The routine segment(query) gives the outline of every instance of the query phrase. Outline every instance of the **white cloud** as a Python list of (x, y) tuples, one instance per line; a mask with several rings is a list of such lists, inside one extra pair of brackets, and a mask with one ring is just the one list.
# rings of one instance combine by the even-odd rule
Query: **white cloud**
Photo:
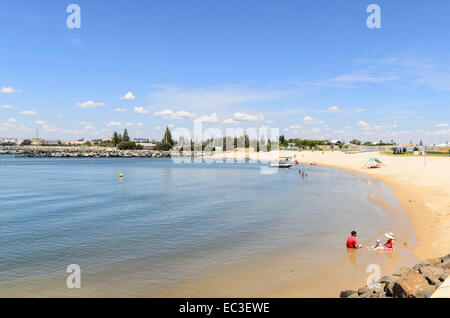
[(448, 124), (446, 123), (441, 123), (439, 124), (438, 124), (435, 126), (439, 128), (444, 127), (448, 127)]
[(359, 112), (357, 113), (362, 112), (366, 111), (366, 109), (362, 108), (358, 108), (354, 110), (356, 111), (354, 112)]
[(430, 132), (426, 132), (425, 134), (427, 135), (440, 136), (450, 136), (450, 129), (443, 129), (441, 130), (434, 131)]
[(126, 112), (126, 109), (121, 108), (117, 108), (116, 107), (115, 112)]
[(310, 131), (312, 131), (312, 133), (317, 133), (321, 131), (321, 129), (319, 128), (314, 128)]
[(164, 109), (166, 110), (159, 111), (154, 113), (153, 115), (155, 116), (159, 116), (166, 117), (171, 115), (172, 113), (173, 115), (173, 111), (169, 109)]
[(304, 123), (309, 125), (314, 124), (323, 124), (323, 121), (319, 120), (317, 120), (309, 116), (305, 116), (304, 119)]
[(301, 129), (302, 127), (300, 125), (296, 124), (297, 125), (293, 125), (288, 128), (292, 129)]
[(140, 114), (145, 114), (149, 113), (149, 110), (148, 110), (143, 107), (134, 107), (133, 109), (135, 113)]
[(96, 126), (95, 128), (92, 123), (88, 122), (84, 122), (84, 121), (79, 124), (85, 127), (82, 128), (85, 130), (96, 130)]
[(169, 128), (173, 128), (175, 126), (173, 124), (169, 124), (168, 127)]
[(196, 114), (185, 111), (178, 111), (172, 114), (167, 117), (171, 119), (181, 120), (189, 118), (193, 118), (195, 115)]
[(107, 103), (99, 102), (88, 101), (86, 102), (78, 103), (76, 104), (79, 108), (86, 109), (99, 107), (107, 105), (105, 104)]
[(401, 77), (396, 76), (392, 74), (387, 74), (387, 75), (380, 73), (376, 73), (372, 71), (364, 70), (357, 71), (347, 74), (343, 74), (331, 79), (333, 81), (338, 82), (346, 84), (352, 84), (365, 82), (374, 83), (382, 83), (384, 82), (397, 80)]
[(17, 122), (18, 121), (14, 118), (10, 118), (9, 120), (8, 118), (8, 122), (13, 123)]
[(3, 105), (2, 108), (5, 109), (15, 109), (15, 106), (11, 105)]
[(247, 121), (257, 121), (264, 120), (264, 116), (261, 114), (260, 113), (256, 114), (249, 114), (237, 112), (238, 113), (234, 113), (234, 117), (236, 120)]
[(199, 117), (197, 120), (199, 121), (213, 123), (219, 122), (219, 116), (218, 118), (217, 113), (213, 113), (212, 115), (208, 116), (207, 115)]
[(4, 93), (8, 94), (15, 93), (19, 93), (23, 91), (16, 89), (15, 89), (11, 87), (3, 87), (0, 89), (0, 93)]
[(105, 125), (109, 127), (116, 126), (121, 126), (121, 123), (120, 122), (116, 122), (112, 121), (108, 123)]
[(161, 130), (161, 127), (159, 126), (157, 126), (156, 125), (155, 130), (159, 130), (157, 131)]
[(142, 123), (137, 123), (138, 128), (139, 127), (143, 127), (145, 125)]
[(25, 111), (21, 111), (20, 114), (28, 116), (36, 115), (37, 113), (36, 111), (32, 110), (23, 110)]
[(129, 92), (123, 96), (119, 98), (122, 100), (133, 100), (137, 97), (133, 95), (131, 91)]
[(41, 125), (47, 132), (53, 132), (58, 130), (59, 129), (48, 124), (44, 121), (40, 120), (37, 121), (35, 121), (36, 126), (37, 125)]
[(341, 111), (339, 107), (337, 106), (333, 106), (329, 108), (328, 111), (333, 112), (339, 112)]
[(156, 116), (160, 116), (169, 119), (181, 120), (189, 118), (193, 118), (195, 115), (196, 114), (185, 111), (179, 111), (173, 112), (173, 111), (169, 109), (164, 109), (166, 110), (159, 111), (154, 113), (153, 115)]
[(126, 121), (125, 126), (131, 127), (129, 126), (134, 126), (134, 123), (132, 122), (127, 122)]
[(360, 120), (357, 124), (358, 126), (363, 127), (368, 127), (369, 125), (370, 124), (364, 121)]
[(233, 118), (230, 118), (225, 120), (221, 123), (226, 124), (237, 124), (241, 123), (239, 121), (235, 121)]

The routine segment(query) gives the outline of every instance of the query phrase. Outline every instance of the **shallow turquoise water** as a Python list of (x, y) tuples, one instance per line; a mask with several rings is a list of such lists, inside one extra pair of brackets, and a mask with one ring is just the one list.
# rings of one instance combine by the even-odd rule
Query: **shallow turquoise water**
[[(278, 255), (295, 250), (297, 261), (296, 266), (304, 266), (303, 274), (316, 261), (323, 263), (332, 262), (342, 257), (345, 240), (351, 230), (356, 229), (367, 239), (372, 239), (389, 224), (389, 215), (368, 199), (368, 186), (366, 181), (346, 172), (324, 167), (303, 167), (309, 178), (302, 179), (295, 168), (269, 175), (259, 174), (263, 163), (229, 164), (175, 164), (169, 159), (37, 159), (0, 156), (0, 296), (18, 295), (45, 296), (60, 295), (68, 290), (65, 286), (66, 268), (69, 264), (78, 264), (84, 273), (83, 287), (79, 295), (113, 295), (118, 296), (153, 295), (189, 279), (203, 285), (192, 289), (194, 294), (208, 295), (209, 284), (200, 283), (201, 273), (210, 273), (262, 260), (267, 262), (271, 255)], [(390, 192), (379, 184), (383, 196), (390, 198)], [(118, 177), (119, 173), (125, 174), (121, 181)]]

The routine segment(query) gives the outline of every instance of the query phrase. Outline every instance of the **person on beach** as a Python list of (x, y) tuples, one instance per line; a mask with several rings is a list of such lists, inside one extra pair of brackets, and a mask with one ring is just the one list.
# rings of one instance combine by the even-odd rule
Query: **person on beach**
[(356, 231), (352, 231), (351, 234), (352, 235), (348, 237), (347, 242), (347, 248), (351, 248), (355, 249), (362, 248), (363, 246), (359, 244), (358, 244), (356, 239), (357, 233)]
[(393, 233), (386, 233), (385, 235), (388, 239), (388, 241), (384, 244), (384, 248), (389, 249), (393, 249), (394, 247), (394, 242), (396, 239)]
[(393, 242), (394, 244), (395, 239), (396, 239), (393, 233), (386, 233), (385, 235), (388, 239), (388, 241), (383, 245), (382, 245), (380, 240), (377, 240), (377, 242), (375, 246), (371, 249), (382, 250), (392, 250), (394, 247)]
[(376, 245), (372, 248), (375, 249), (382, 247), (381, 240), (377, 240)]

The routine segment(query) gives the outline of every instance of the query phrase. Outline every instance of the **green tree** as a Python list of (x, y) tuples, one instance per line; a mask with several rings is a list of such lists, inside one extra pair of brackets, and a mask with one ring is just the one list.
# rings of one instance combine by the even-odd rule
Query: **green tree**
[(285, 137), (286, 136), (282, 135), (279, 137), (279, 142), (280, 146), (285, 145), (287, 144), (287, 140), (286, 142)]
[(166, 129), (164, 135), (164, 136), (161, 143), (170, 144), (171, 146), (171, 148), (174, 144), (174, 141), (173, 141), (169, 127), (166, 127)]
[(168, 151), (172, 149), (172, 145), (169, 143), (164, 142), (160, 142), (155, 145), (154, 149), (160, 151)]
[(32, 145), (32, 141), (30, 139), (26, 139), (20, 144), (23, 146), (25, 146)]
[(121, 150), (142, 150), (143, 148), (143, 146), (134, 142), (131, 141), (127, 142), (122, 141), (118, 146), (118, 149)]
[(124, 129), (124, 131), (122, 137), (122, 142), (130, 142), (130, 137), (129, 137), (127, 129)]
[(121, 142), (119, 134), (115, 131), (114, 131), (112, 139), (112, 145), (113, 147), (117, 147), (120, 143)]

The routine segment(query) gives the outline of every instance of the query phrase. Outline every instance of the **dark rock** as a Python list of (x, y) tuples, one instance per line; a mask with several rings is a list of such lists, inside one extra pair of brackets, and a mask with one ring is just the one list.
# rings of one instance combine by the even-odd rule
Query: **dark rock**
[(435, 289), (434, 287), (429, 285), (427, 281), (422, 275), (412, 272), (411, 272), (403, 276), (394, 284), (393, 289), (393, 296), (396, 298), (426, 298), (431, 297)]
[(394, 297), (394, 295), (393, 288), (398, 279), (397, 280), (393, 280), (389, 282), (386, 283), (384, 290), (385, 291), (387, 296), (390, 297)]
[(391, 282), (398, 279), (398, 277), (394, 276), (385, 276), (383, 277), (377, 282), (383, 284)]
[(370, 288), (366, 286), (367, 287), (363, 287), (359, 289), (358, 290), (358, 294), (360, 295), (365, 294), (367, 293), (372, 294), (374, 290), (373, 288)]
[(424, 262), (423, 263), (424, 266), (434, 266), (438, 265), (442, 263), (442, 258), (435, 258), (433, 259), (428, 259)]
[(411, 268), (403, 267), (393, 274), (395, 276), (403, 276), (408, 274), (411, 270)]
[(450, 275), (450, 259), (446, 260), (439, 266), (443, 269), (443, 270), (447, 272), (447, 275)]
[(445, 280), (447, 276), (445, 271), (443, 268), (434, 266), (423, 266), (425, 267), (421, 267), (420, 272), (424, 278), (428, 281), (430, 285), (435, 285), (439, 286)]
[(355, 295), (358, 296), (358, 292), (353, 290), (345, 290), (340, 293), (340, 298), (350, 298), (351, 295)]

